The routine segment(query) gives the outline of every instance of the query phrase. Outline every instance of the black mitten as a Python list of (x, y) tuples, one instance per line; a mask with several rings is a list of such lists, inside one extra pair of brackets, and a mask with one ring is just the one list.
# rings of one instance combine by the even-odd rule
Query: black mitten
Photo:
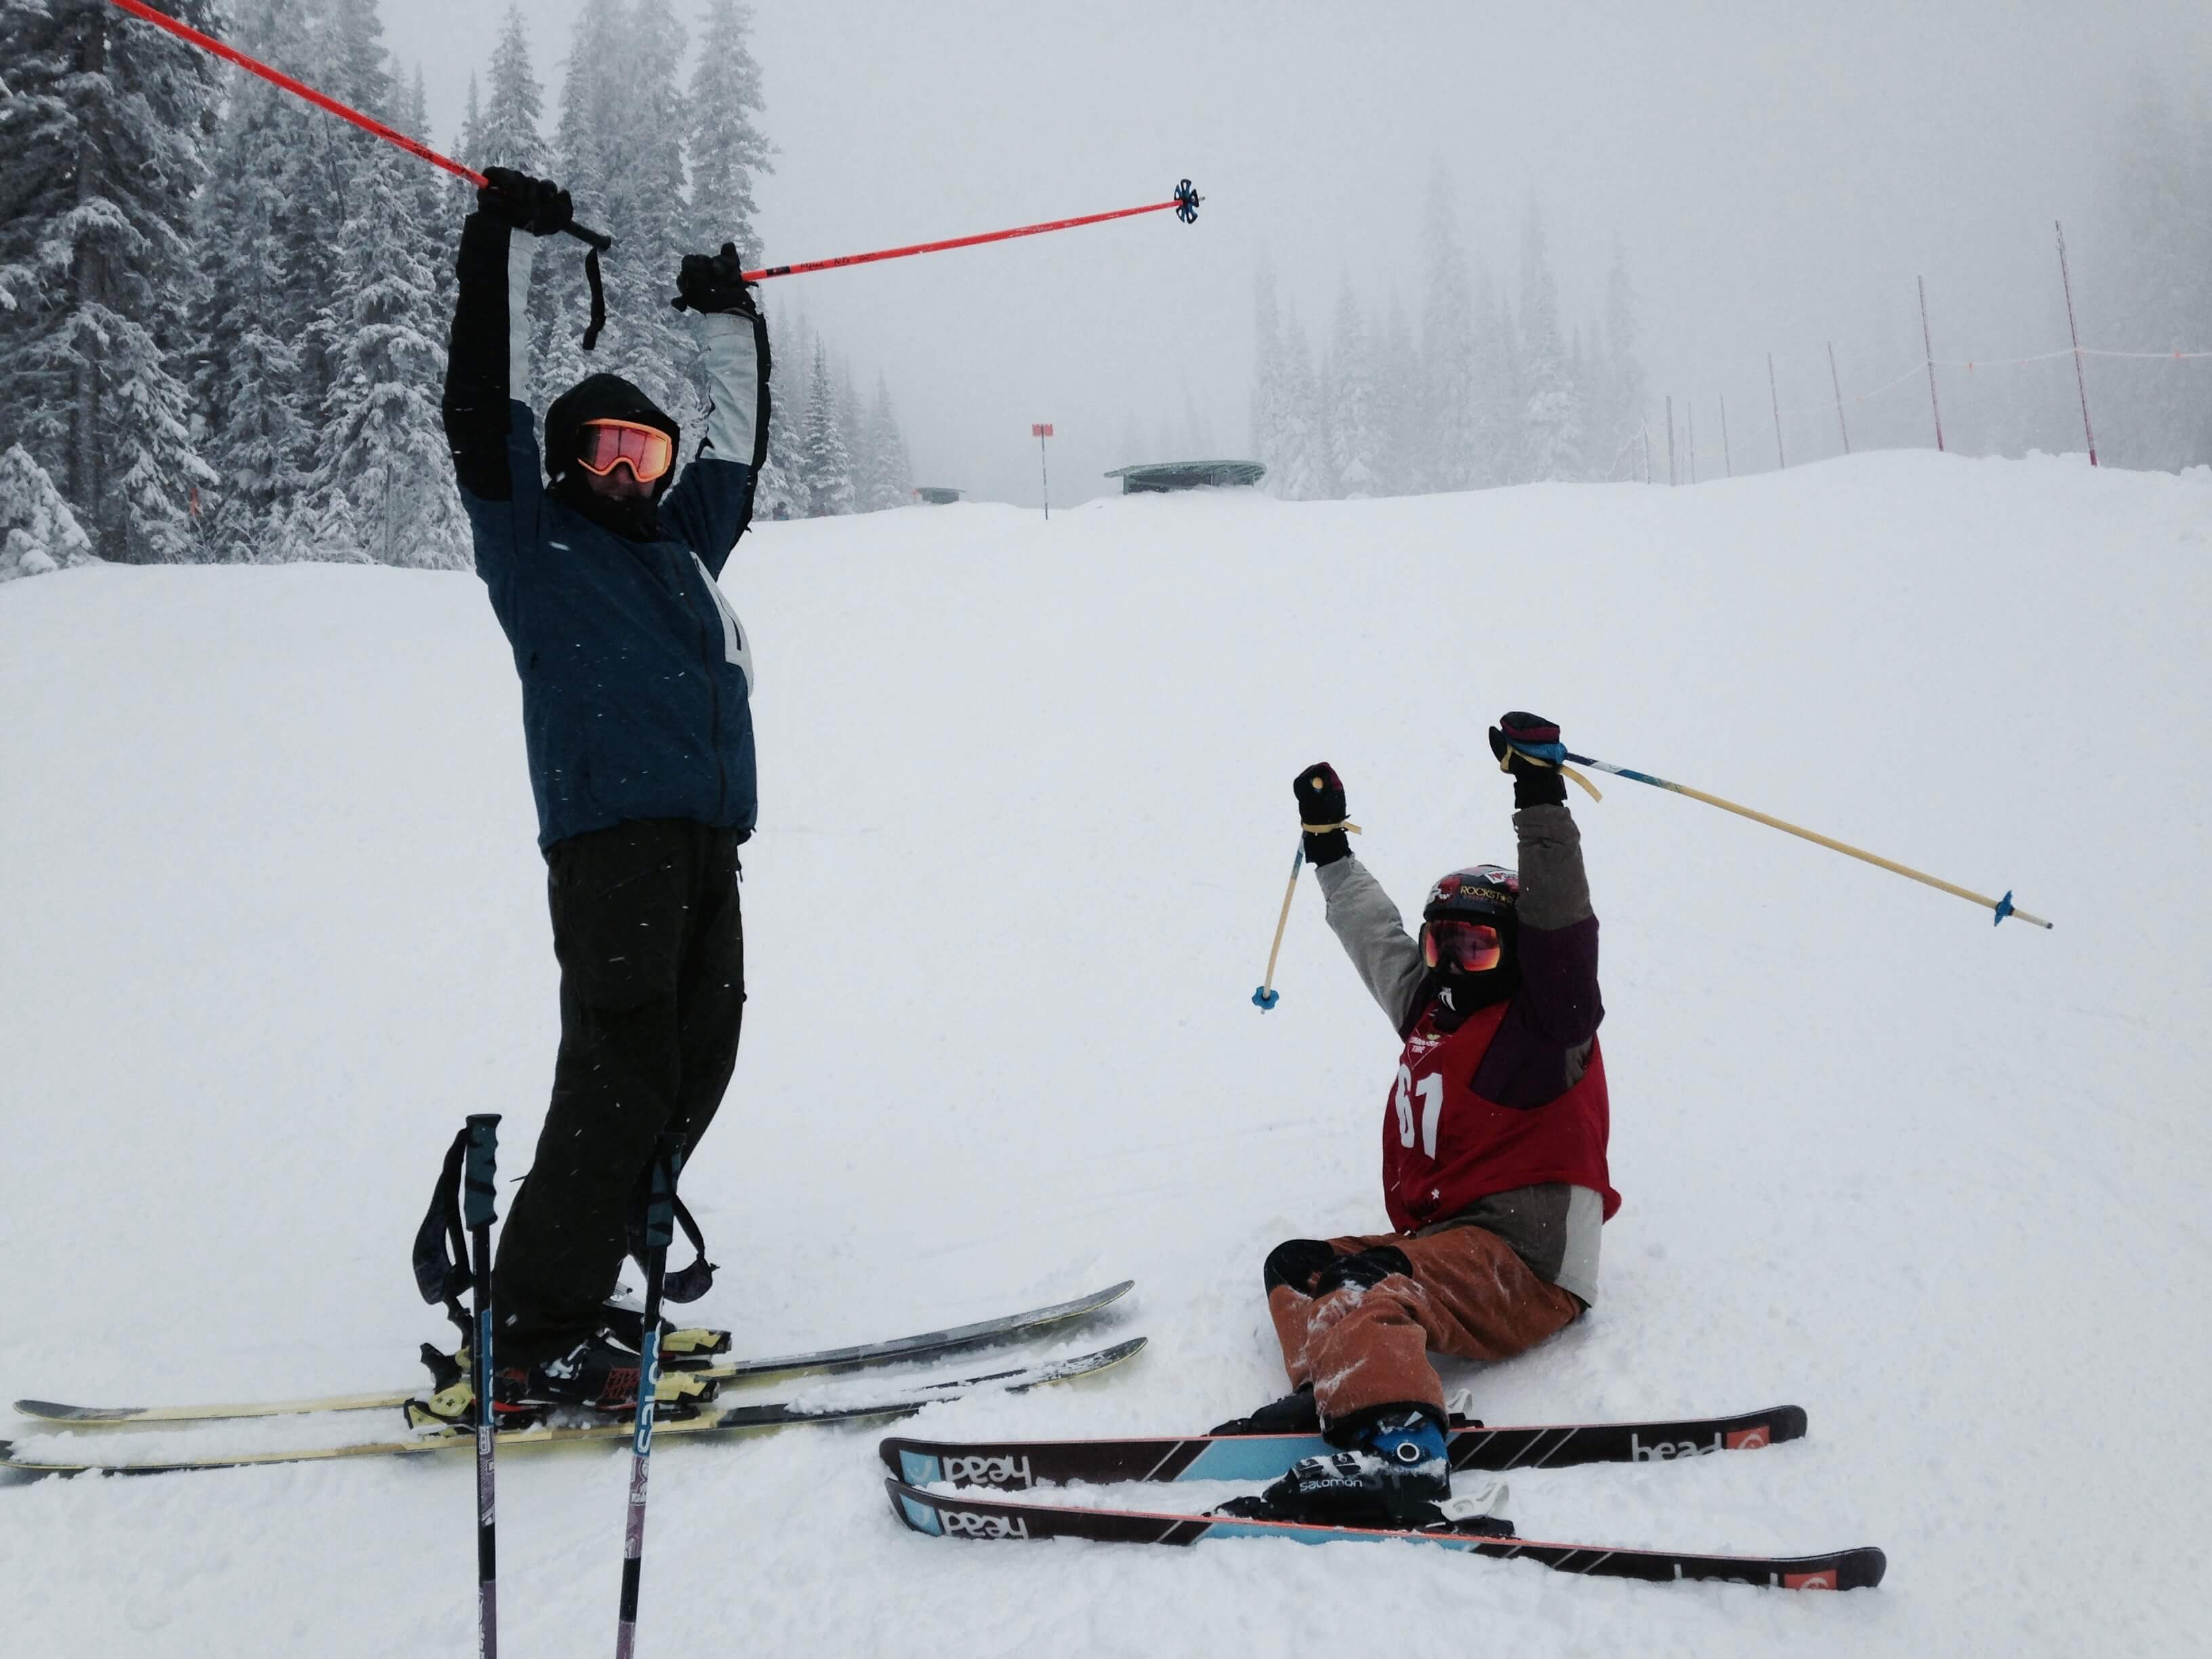
[(726, 313), (751, 317), (757, 314), (751, 287), (742, 280), (743, 264), (732, 242), (726, 242), (717, 255), (690, 254), (683, 258), (677, 282), (678, 292), (670, 303), (679, 310), (688, 308), (701, 313)]
[[(1522, 710), (1501, 714), (1498, 726), (1489, 728), (1488, 739), (1493, 753), (1513, 778), (1516, 810), (1539, 805), (1565, 805), (1566, 781), (1559, 765), (1565, 751), (1557, 724)], [(1529, 749), (1545, 756), (1543, 760), (1529, 758)]]
[(1351, 850), (1344, 824), (1348, 816), (1344, 787), (1331, 766), (1322, 762), (1306, 769), (1294, 782), (1294, 792), (1299, 804), (1305, 856), (1309, 862), (1319, 867), (1348, 856)]
[(478, 190), (478, 210), (511, 227), (541, 237), (565, 231), (574, 220), (570, 194), (549, 180), (537, 179), (511, 169), (494, 167), (484, 170), (487, 185)]

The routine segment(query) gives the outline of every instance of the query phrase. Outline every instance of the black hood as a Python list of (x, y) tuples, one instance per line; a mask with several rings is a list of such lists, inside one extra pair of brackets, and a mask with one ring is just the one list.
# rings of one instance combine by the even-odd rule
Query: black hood
[(574, 465), (583, 425), (592, 420), (619, 419), (651, 426), (665, 432), (680, 452), (681, 427), (635, 385), (619, 375), (600, 372), (585, 379), (554, 401), (545, 414), (544, 457), (552, 496), (611, 532), (632, 540), (657, 540), (657, 504), (676, 476), (674, 466), (655, 481), (651, 496), (617, 501), (597, 495), (584, 483), (582, 470)]

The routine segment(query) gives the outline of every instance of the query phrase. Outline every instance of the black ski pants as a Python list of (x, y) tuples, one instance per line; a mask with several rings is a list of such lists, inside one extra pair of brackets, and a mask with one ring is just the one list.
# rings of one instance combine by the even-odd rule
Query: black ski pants
[(549, 1109), (532, 1164), (504, 1223), (495, 1263), (495, 1296), (501, 1312), (494, 1356), (500, 1364), (527, 1365), (559, 1354), (594, 1326), (627, 1255), (629, 1210), (660, 1131), (672, 1128), (695, 1149), (714, 1116), (733, 1071), (745, 997), (737, 833), (682, 819), (630, 821), (563, 840), (547, 849), (549, 898), (561, 977), (562, 1036)]

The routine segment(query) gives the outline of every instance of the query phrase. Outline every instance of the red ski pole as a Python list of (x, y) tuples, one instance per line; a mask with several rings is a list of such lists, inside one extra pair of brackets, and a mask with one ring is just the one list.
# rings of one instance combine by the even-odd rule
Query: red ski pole
[(768, 278), (860, 264), (1032, 235), (1169, 210), (1186, 223), (1194, 222), (1200, 198), (1188, 179), (1183, 179), (1168, 200), (1126, 209), (972, 235), (787, 265), (768, 267), (743, 273), (743, 281), (752, 283)]
[[(116, 6), (216, 57), (234, 64), (313, 106), (482, 189), (489, 184), (485, 176), (386, 125), (271, 67), (225, 43), (155, 9), (144, 0), (112, 0)], [(583, 337), (584, 350), (593, 350), (605, 316), (603, 289), (598, 256), (612, 246), (612, 237), (572, 222), (563, 228), (587, 246), (586, 272), (591, 296), (591, 317)]]

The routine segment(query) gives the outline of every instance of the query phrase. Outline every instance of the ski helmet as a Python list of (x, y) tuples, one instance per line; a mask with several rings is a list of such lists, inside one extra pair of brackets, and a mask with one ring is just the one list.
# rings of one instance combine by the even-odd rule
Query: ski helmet
[(1516, 872), (1486, 863), (1447, 874), (1432, 886), (1423, 910), (1421, 939), (1424, 959), (1430, 969), (1458, 975), (1491, 973), (1505, 965), (1512, 945), (1520, 884)]

